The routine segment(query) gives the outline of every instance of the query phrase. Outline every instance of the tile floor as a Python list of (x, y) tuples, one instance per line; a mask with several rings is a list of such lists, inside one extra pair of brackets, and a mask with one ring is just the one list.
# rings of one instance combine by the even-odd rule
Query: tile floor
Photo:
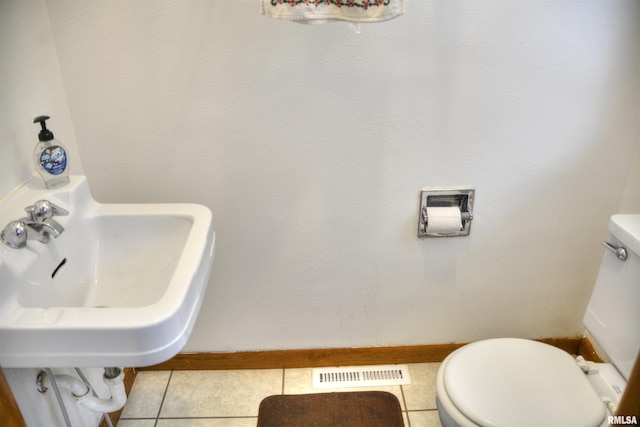
[(329, 389), (318, 390), (312, 388), (311, 368), (295, 369), (245, 370), (223, 371), (142, 371), (138, 374), (117, 427), (256, 427), (259, 403), (263, 398), (276, 394), (293, 394), (361, 390), (381, 390), (393, 393), (397, 396), (403, 411), (405, 427), (440, 427), (435, 402), (435, 382), (438, 363), (408, 364), (413, 384), (404, 386)]

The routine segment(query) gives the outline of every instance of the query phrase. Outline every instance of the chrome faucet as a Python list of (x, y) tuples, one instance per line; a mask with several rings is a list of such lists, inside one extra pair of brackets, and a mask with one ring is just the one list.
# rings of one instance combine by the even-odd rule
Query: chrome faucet
[(50, 236), (56, 238), (61, 235), (64, 229), (59, 223), (52, 219), (53, 216), (65, 216), (70, 213), (62, 208), (46, 200), (40, 200), (34, 204), (25, 208), (28, 216), (9, 223), (0, 234), (0, 240), (6, 245), (12, 248), (18, 249), (26, 246), (27, 240), (35, 240), (42, 243), (48, 243)]

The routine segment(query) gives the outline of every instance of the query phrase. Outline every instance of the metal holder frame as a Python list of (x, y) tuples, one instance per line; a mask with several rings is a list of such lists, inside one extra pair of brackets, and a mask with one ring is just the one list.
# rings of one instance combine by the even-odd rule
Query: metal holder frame
[[(451, 237), (466, 236), (470, 234), (471, 222), (473, 219), (473, 206), (475, 195), (475, 188), (471, 187), (445, 187), (441, 188), (423, 188), (421, 192), (419, 215), (418, 234), (418, 238), (431, 237)], [(462, 226), (459, 232), (446, 235), (438, 234), (431, 234), (427, 232), (428, 218), (427, 211), (427, 207), (451, 207), (454, 206), (459, 207), (461, 212)]]

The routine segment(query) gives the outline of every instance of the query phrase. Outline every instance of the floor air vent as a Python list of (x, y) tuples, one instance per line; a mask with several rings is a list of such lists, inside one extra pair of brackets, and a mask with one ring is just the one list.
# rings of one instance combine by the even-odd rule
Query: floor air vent
[(408, 367), (405, 365), (378, 365), (376, 366), (355, 366), (349, 367), (313, 368), (313, 388), (335, 388), (358, 387), (377, 386), (406, 385), (411, 383)]

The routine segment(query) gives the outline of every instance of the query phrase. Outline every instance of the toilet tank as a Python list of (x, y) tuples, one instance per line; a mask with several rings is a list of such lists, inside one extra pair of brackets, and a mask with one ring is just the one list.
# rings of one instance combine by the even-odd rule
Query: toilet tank
[(610, 249), (605, 251), (600, 269), (583, 321), (586, 327), (611, 359), (614, 364), (623, 376), (628, 379), (635, 360), (640, 348), (640, 215), (613, 215), (609, 221), (610, 243), (616, 247), (624, 247), (627, 251), (627, 261), (621, 261)]

